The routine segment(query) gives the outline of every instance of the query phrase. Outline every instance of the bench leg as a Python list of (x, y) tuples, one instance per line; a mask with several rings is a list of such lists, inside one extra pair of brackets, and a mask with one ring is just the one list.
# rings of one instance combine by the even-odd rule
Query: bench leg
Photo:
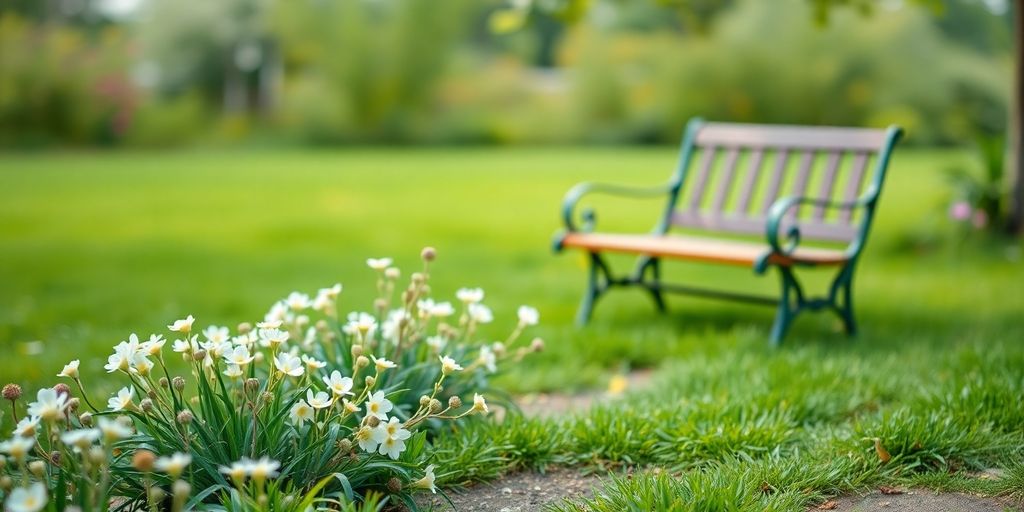
[(853, 270), (852, 265), (847, 265), (842, 268), (833, 283), (830, 294), (833, 308), (843, 323), (844, 329), (849, 336), (854, 336), (857, 332), (857, 328), (854, 316), (852, 296)]
[(590, 261), (587, 286), (577, 314), (576, 323), (581, 326), (585, 325), (590, 321), (595, 303), (606, 287), (601, 284), (601, 273), (607, 273), (607, 268), (598, 253), (589, 252)]
[(784, 338), (792, 321), (800, 310), (804, 300), (803, 292), (791, 269), (788, 267), (778, 266), (781, 283), (781, 294), (775, 319), (770, 336), (770, 342), (772, 346), (779, 346)]
[[(637, 269), (636, 279), (650, 294), (656, 306), (657, 310), (661, 313), (665, 313), (667, 310), (661, 287), (661, 268), (659, 259), (645, 256), (640, 259)], [(650, 280), (646, 278), (648, 268), (650, 271)]]

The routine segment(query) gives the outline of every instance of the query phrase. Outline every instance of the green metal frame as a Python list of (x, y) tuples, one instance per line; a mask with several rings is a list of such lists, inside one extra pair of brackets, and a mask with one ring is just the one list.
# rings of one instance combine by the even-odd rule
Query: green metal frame
[[(665, 283), (661, 279), (661, 263), (659, 257), (639, 256), (633, 273), (617, 278), (600, 252), (589, 252), (588, 284), (577, 316), (577, 322), (582, 325), (588, 322), (598, 299), (613, 287), (636, 286), (647, 289), (660, 312), (666, 311), (663, 291), (777, 306), (777, 311), (770, 337), (771, 345), (780, 345), (794, 318), (803, 311), (831, 310), (839, 316), (847, 333), (853, 336), (857, 330), (853, 309), (852, 290), (854, 271), (868, 236), (892, 151), (902, 134), (900, 127), (890, 126), (887, 130), (884, 144), (878, 153), (871, 180), (867, 188), (855, 202), (840, 202), (804, 197), (783, 197), (774, 203), (767, 214), (766, 237), (769, 247), (756, 261), (753, 269), (759, 276), (774, 266), (780, 275), (780, 298), (757, 296)], [(854, 239), (845, 249), (847, 260), (838, 270), (826, 295), (813, 298), (807, 295), (794, 270), (796, 266), (812, 267), (812, 263), (791, 258), (801, 239), (799, 225), (795, 223), (786, 230), (784, 239), (780, 241), (783, 219), (792, 208), (807, 205), (833, 209), (862, 209), (864, 213)], [(704, 123), (703, 119), (695, 118), (688, 123), (682, 139), (679, 163), (667, 184), (648, 188), (637, 188), (595, 183), (582, 183), (572, 188), (563, 199), (562, 214), (565, 230), (556, 235), (553, 245), (556, 252), (562, 251), (564, 238), (570, 232), (592, 232), (596, 222), (595, 212), (589, 208), (580, 211), (581, 225), (575, 222), (577, 206), (584, 196), (594, 193), (636, 198), (667, 197), (664, 212), (652, 230), (652, 234), (665, 235), (671, 227), (671, 220), (695, 150), (695, 137)], [(793, 265), (772, 264), (780, 259), (794, 261)]]

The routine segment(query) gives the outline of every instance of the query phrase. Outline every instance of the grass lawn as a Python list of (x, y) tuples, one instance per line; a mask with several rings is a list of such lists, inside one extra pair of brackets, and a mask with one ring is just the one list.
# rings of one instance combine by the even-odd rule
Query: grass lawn
[[(862, 333), (855, 341), (839, 336), (835, 319), (825, 314), (800, 316), (781, 350), (767, 348), (771, 308), (670, 297), (670, 315), (659, 316), (640, 292), (620, 292), (599, 303), (593, 324), (581, 330), (571, 324), (584, 279), (580, 255), (551, 256), (549, 245), (563, 192), (578, 180), (652, 184), (665, 180), (676, 159), (671, 148), (619, 149), (569, 148), (561, 149), (369, 149), (338, 151), (290, 151), (0, 155), (0, 350), (0, 379), (34, 387), (54, 383), (53, 375), (70, 359), (81, 357), (86, 380), (101, 374), (106, 353), (129, 333), (164, 332), (167, 323), (191, 312), (201, 324), (231, 325), (260, 318), (270, 304), (290, 292), (343, 282), (342, 309), (367, 310), (375, 278), (363, 261), (370, 256), (394, 256), (400, 267), (414, 269), (421, 246), (434, 245), (440, 255), (433, 272), (435, 294), (445, 295), (464, 285), (484, 287), (497, 318), (494, 337), (507, 332), (515, 307), (526, 302), (540, 308), (547, 351), (503, 376), (501, 384), (513, 392), (603, 386), (609, 373), (637, 367), (660, 367), (654, 386), (617, 403), (554, 421), (513, 419), (500, 426), (478, 427), (445, 441), (448, 483), (484, 478), (509, 467), (567, 463), (593, 468), (657, 467), (667, 470), (610, 482), (607, 492), (587, 506), (599, 510), (624, 510), (624, 500), (641, 498), (644, 510), (685, 502), (714, 508), (797, 509), (824, 496), (886, 480), (999, 492), (1008, 484), (1023, 484), (1024, 408), (1024, 336), (1021, 246), (995, 242), (963, 243), (946, 223), (942, 205), (949, 193), (941, 170), (967, 158), (957, 151), (897, 150), (877, 222), (856, 279), (856, 302)], [(701, 284), (772, 293), (778, 282), (743, 269), (681, 264), (668, 267), (669, 277)], [(648, 230), (660, 203), (602, 202), (598, 222), (612, 228)], [(962, 470), (993, 466), (1010, 467), (1012, 478), (997, 483), (964, 477)], [(873, 446), (877, 437), (892, 458), (883, 464)]]

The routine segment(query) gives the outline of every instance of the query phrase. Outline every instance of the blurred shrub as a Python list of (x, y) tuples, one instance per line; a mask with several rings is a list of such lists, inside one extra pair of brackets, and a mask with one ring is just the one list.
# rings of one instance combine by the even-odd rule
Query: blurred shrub
[(110, 26), (91, 36), (61, 25), (34, 24), (13, 13), (0, 13), (0, 146), (33, 146), (56, 143), (71, 144), (108, 144), (121, 137), (132, 123), (136, 101), (133, 89), (124, 70), (127, 54), (127, 43), (121, 31)]
[(130, 144), (148, 147), (163, 147), (181, 145), (195, 140), (200, 132), (200, 127), (204, 126), (209, 119), (203, 99), (195, 92), (165, 99), (156, 98), (143, 102), (138, 109), (133, 127), (128, 134), (126, 140)]

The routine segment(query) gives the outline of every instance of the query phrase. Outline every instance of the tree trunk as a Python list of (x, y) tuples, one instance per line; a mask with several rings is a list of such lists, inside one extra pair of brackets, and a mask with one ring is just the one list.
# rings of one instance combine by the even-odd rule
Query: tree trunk
[(1019, 0), (1011, 5), (1014, 28), (1014, 82), (1011, 95), (1011, 108), (1009, 133), (1010, 153), (1008, 174), (1012, 178), (1012, 182), (1007, 229), (1011, 235), (1020, 235), (1024, 230), (1024, 153), (1024, 85), (1024, 4), (1024, 0)]

